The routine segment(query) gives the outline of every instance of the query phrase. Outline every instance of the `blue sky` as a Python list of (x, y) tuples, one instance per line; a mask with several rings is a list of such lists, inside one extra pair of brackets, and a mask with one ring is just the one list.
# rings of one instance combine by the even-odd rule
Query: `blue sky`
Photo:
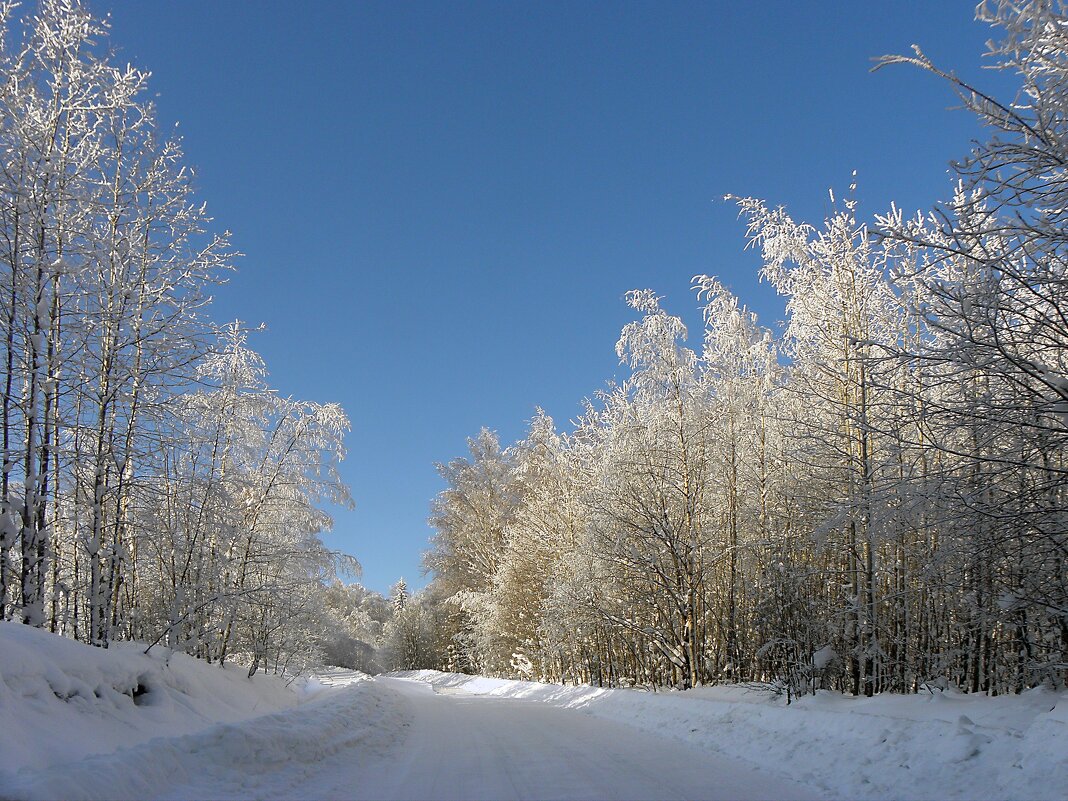
[(921, 44), (935, 60), (978, 80), (987, 29), (972, 21), (972, 4), (945, 2), (592, 3), (578, 2), (246, 2), (206, 0), (124, 2), (97, 0), (93, 10), (112, 13), (113, 42), (123, 57), (150, 71), (162, 121), (179, 124), (203, 200), (246, 255), (234, 279), (217, 293), (215, 317), (269, 326), (253, 339), (280, 392), (309, 400), (341, 402), (354, 424), (343, 469), (358, 508), (340, 512), (325, 542), (362, 560), (366, 585), (384, 592), (400, 575), (420, 587), (428, 503), (441, 488), (433, 464), (465, 454), (465, 438), (487, 425), (508, 442), (518, 438), (539, 404), (562, 424), (580, 412), (580, 401), (620, 373), (612, 345), (629, 318), (621, 297), (628, 289), (652, 287), (696, 330), (700, 317), (688, 281), (696, 273), (715, 273), (771, 326), (783, 315), (781, 302), (756, 277), (758, 262), (724, 193), (761, 196), (815, 222), (829, 211), (828, 187), (844, 190), (857, 169), (862, 214), (877, 213), (894, 200), (906, 209), (926, 207), (949, 192), (948, 160), (963, 155), (978, 129), (937, 79), (900, 67), (870, 75), (871, 57)]

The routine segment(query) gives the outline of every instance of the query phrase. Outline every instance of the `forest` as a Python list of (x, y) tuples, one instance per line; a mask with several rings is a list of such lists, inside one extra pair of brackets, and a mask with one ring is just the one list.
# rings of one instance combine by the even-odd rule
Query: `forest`
[(1064, 459), (1068, 418), (1068, 20), (1053, 3), (981, 3), (977, 17), (998, 33), (988, 57), (1018, 83), (1015, 97), (1000, 101), (928, 59), (923, 52), (881, 58), (875, 68), (905, 64), (941, 79), (988, 135), (952, 166), (958, 180), (946, 203), (912, 217), (895, 208), (870, 220), (858, 219), (855, 185), (825, 220), (811, 225), (758, 198), (731, 197), (747, 227), (747, 245), (762, 255), (761, 275), (785, 301), (786, 321), (780, 332), (765, 327), (714, 276), (697, 275), (692, 285), (705, 322), (695, 347), (686, 345), (687, 329), (652, 290), (634, 290), (625, 298), (637, 318), (621, 331), (616, 350), (629, 376), (585, 403), (585, 414), (562, 430), (544, 413), (534, 417), (524, 438), (506, 447), (487, 429), (469, 440), (469, 456), (439, 466), (447, 488), (434, 500), (431, 521), (437, 532), (425, 564), (435, 577), (423, 601), (428, 619), (420, 666), (546, 681), (685, 688), (712, 683), (753, 683), (790, 696), (826, 687), (866, 696), (954, 685), (965, 691), (1004, 694), (1043, 684), (1063, 686), (1068, 670), (1068, 464)]
[(978, 19), (995, 30), (989, 59), (1018, 83), (1015, 97), (999, 100), (916, 52), (882, 58), (875, 67), (924, 70), (982, 124), (987, 136), (953, 165), (957, 181), (943, 204), (912, 216), (897, 208), (859, 219), (856, 186), (831, 200), (835, 212), (813, 225), (760, 198), (732, 197), (763, 264), (761, 275), (785, 301), (785, 325), (767, 328), (713, 275), (692, 279), (704, 329), (693, 338), (652, 289), (635, 289), (625, 298), (635, 317), (620, 333), (615, 351), (628, 376), (585, 402), (582, 416), (562, 427), (539, 411), (521, 440), (507, 445), (485, 428), (468, 441), (469, 455), (438, 466), (445, 488), (431, 503), (430, 586), (413, 596), (400, 581), (389, 598), (340, 580), (359, 571), (355, 559), (329, 550), (319, 536), (332, 522), (323, 506), (352, 504), (338, 470), (350, 421), (338, 404), (296, 400), (271, 388), (265, 363), (249, 345), (250, 327), (211, 319), (211, 294), (240, 256), (208, 215), (178, 139), (160, 130), (144, 72), (119, 62), (106, 47), (107, 27), (76, 0), (45, 0), (21, 17), (10, 4), (0, 8), (0, 437), (0, 615), (99, 646), (131, 639), (261, 671), (293, 672), (321, 662), (366, 670), (428, 668), (557, 682), (659, 688), (750, 682), (791, 697), (825, 687), (862, 695), (946, 687), (998, 695), (1068, 680), (1068, 168), (1068, 17), (1050, 3), (980, 5)]
[(316, 653), (322, 632), (334, 629), (325, 603), (328, 582), (355, 562), (327, 550), (316, 534), (330, 524), (321, 502), (352, 503), (336, 471), (349, 423), (341, 407), (286, 398), (270, 388), (264, 361), (247, 345), (248, 329), (238, 322), (218, 325), (209, 316), (212, 289), (232, 270), (238, 255), (197, 198), (179, 139), (160, 130), (147, 88), (148, 74), (117, 61), (104, 46), (108, 28), (76, 0), (47, 0), (20, 18), (11, 3), (0, 8), (0, 358), (2, 366), (2, 473), (0, 477), (0, 615), (105, 648), (112, 640), (141, 640), (220, 662), (234, 656), (251, 669), (299, 669)]

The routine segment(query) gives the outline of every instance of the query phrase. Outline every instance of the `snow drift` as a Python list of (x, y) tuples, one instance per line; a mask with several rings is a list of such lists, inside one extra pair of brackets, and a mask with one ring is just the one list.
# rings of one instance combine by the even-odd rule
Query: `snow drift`
[[(0, 798), (145, 798), (158, 795), (162, 788), (189, 781), (205, 760), (235, 759), (274, 764), (339, 747), (359, 734), (346, 730), (353, 711), (333, 700), (333, 689), (369, 678), (353, 672), (335, 671), (318, 679), (287, 683), (275, 676), (258, 675), (250, 679), (245, 668), (215, 666), (157, 646), (146, 656), (143, 643), (115, 643), (101, 650), (18, 623), (0, 623)], [(374, 704), (361, 696), (348, 703)], [(299, 704), (308, 715), (291, 714)], [(255, 717), (255, 725), (239, 725)]]
[(94, 648), (20, 623), (0, 622), (0, 771), (44, 767), (126, 747), (160, 736), (187, 734), (221, 722), (234, 722), (296, 705), (301, 696), (277, 677), (261, 675), (248, 680), (247, 670), (235, 666), (223, 668), (157, 647), (144, 655), (145, 644), (114, 643), (107, 649)]
[[(53, 766), (43, 771), (26, 770), (0, 779), (0, 797), (9, 796), (25, 801), (47, 801), (59, 798), (69, 801), (236, 797), (274, 797), (299, 787), (313, 776), (321, 761), (342, 751), (378, 753), (391, 747), (403, 736), (403, 712), (386, 691), (367, 681), (365, 691), (317, 696), (298, 709), (283, 710), (251, 720), (217, 725), (199, 732), (178, 737), (158, 737), (131, 748)], [(276, 778), (283, 774), (294, 787), (280, 786)], [(261, 783), (265, 775), (268, 787)]]

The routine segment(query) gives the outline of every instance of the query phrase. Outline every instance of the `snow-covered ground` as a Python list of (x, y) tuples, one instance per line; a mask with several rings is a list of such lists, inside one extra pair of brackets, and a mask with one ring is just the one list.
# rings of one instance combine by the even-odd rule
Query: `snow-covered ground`
[(536, 684), (422, 671), (375, 678), (339, 670), (290, 684), (262, 675), (250, 680), (240, 668), (223, 669), (165, 651), (126, 643), (97, 650), (19, 624), (0, 623), (0, 799), (379, 798), (657, 798), (1068, 799), (1068, 694), (1040, 691), (994, 699), (943, 692), (921, 696), (854, 699), (826, 693), (791, 704), (739, 688), (706, 688), (678, 694)]
[[(287, 683), (278, 677), (259, 675), (250, 680), (244, 667), (212, 665), (156, 646), (146, 656), (144, 644), (116, 643), (104, 651), (18, 623), (0, 623), (0, 798), (148, 798), (200, 771), (201, 761), (245, 757), (251, 752), (264, 761), (311, 755), (301, 745), (328, 737), (343, 740), (352, 712), (334, 701), (339, 689), (369, 677), (348, 671), (328, 672), (314, 679)], [(322, 706), (332, 711), (317, 718), (314, 730), (303, 729), (291, 716), (298, 709)]]
[(877, 799), (1068, 799), (1068, 693), (1036, 689), (1017, 696), (989, 697), (942, 691), (913, 696), (886, 695), (868, 699), (825, 693), (798, 699), (788, 707), (783, 699), (735, 686), (706, 687), (680, 693), (570, 687), (425, 671), (392, 674), (429, 683), (439, 691), (531, 701), (576, 710), (674, 738), (748, 765), (759, 765), (766, 773), (803, 782), (830, 798)]
[(248, 681), (247, 670), (235, 666), (222, 669), (157, 646), (146, 656), (144, 644), (116, 643), (106, 650), (92, 647), (16, 622), (2, 622), (0, 632), (0, 771), (44, 767), (135, 745), (158, 736), (187, 734), (221, 722), (235, 722), (297, 705), (301, 695), (276, 677), (261, 676)]
[(296, 691), (278, 682), (251, 681), (239, 670), (222, 670), (160, 651), (146, 657), (136, 645), (100, 651), (12, 623), (0, 625), (0, 747), (8, 751), (0, 777), (0, 799), (245, 799), (250, 798), (385, 799), (631, 799), (640, 798), (711, 799), (818, 799), (813, 790), (657, 735), (571, 711), (510, 700), (440, 692), (424, 682), (340, 672), (323, 674)]

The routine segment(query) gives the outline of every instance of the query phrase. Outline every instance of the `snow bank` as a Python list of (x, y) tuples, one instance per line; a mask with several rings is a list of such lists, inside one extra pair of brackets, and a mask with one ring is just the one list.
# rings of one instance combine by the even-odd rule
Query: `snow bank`
[(739, 687), (716, 687), (664, 693), (550, 685), (426, 671), (409, 671), (390, 675), (431, 683), (437, 692), (464, 693), (530, 700), (578, 710), (670, 736), (761, 767), (768, 772), (816, 787), (831, 797), (863, 799), (1068, 799), (1068, 694), (1035, 689), (1019, 696), (991, 698), (948, 691), (914, 696), (885, 695), (872, 698), (853, 698), (826, 692), (785, 705), (785, 700)]
[[(377, 723), (375, 708), (385, 708), (379, 699), (359, 694), (340, 703), (338, 690), (370, 678), (354, 671), (332, 670), (288, 685), (278, 677), (258, 675), (249, 680), (246, 668), (212, 665), (157, 647), (146, 656), (140, 643), (116, 643), (106, 650), (94, 648), (18, 623), (0, 623), (0, 799), (150, 798), (166, 788), (192, 783), (207, 765), (236, 761), (267, 766), (322, 756), (343, 747), (368, 732), (352, 731), (353, 704), (360, 704), (369, 728)], [(254, 725), (240, 724), (255, 717)]]
[[(366, 680), (355, 692), (322, 694), (296, 709), (284, 710), (247, 721), (218, 725), (201, 732), (178, 737), (161, 737), (112, 754), (101, 754), (39, 771), (22, 771), (0, 781), (0, 795), (27, 801), (111, 799), (115, 801), (164, 798), (257, 797), (282, 795), (307, 783), (323, 760), (347, 749), (360, 748), (362, 753), (387, 751), (405, 731), (405, 711), (388, 690)], [(279, 786), (280, 776), (292, 787)]]
[(258, 676), (250, 681), (244, 668), (213, 665), (156, 646), (145, 656), (143, 643), (114, 643), (107, 650), (92, 647), (16, 622), (0, 622), (0, 772), (43, 767), (135, 745), (157, 736), (187, 734), (218, 723), (238, 721), (297, 705), (301, 694), (276, 677)]

